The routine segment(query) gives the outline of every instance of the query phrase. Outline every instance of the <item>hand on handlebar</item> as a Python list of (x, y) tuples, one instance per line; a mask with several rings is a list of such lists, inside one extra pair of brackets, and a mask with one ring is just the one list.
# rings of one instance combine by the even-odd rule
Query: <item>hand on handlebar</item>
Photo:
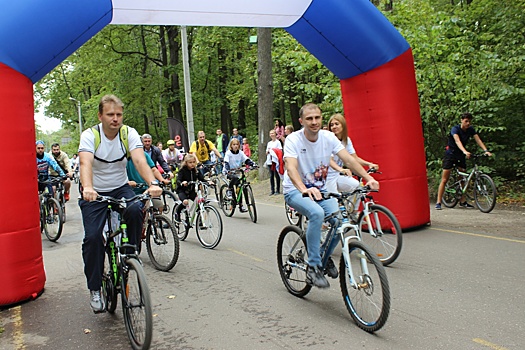
[(322, 195), (318, 188), (314, 187), (309, 187), (311, 188), (308, 188), (304, 191), (302, 191), (303, 197), (309, 196), (308, 197), (312, 200), (319, 200), (323, 199)]

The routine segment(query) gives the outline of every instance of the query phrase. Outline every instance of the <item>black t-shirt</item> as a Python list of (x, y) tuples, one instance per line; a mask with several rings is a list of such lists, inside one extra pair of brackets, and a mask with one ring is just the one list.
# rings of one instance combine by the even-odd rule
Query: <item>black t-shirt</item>
[(475, 130), (472, 126), (468, 127), (464, 132), (460, 125), (457, 125), (452, 128), (450, 133), (448, 137), (448, 143), (446, 149), (446, 154), (451, 155), (457, 158), (463, 156), (462, 151), (458, 147), (453, 136), (453, 135), (457, 134), (458, 135), (463, 146), (466, 148), (465, 146), (470, 138), (478, 133)]

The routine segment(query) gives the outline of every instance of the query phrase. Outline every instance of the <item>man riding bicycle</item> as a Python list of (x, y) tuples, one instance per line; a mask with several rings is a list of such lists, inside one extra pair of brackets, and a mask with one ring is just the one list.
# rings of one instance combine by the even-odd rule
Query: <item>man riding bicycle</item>
[[(98, 118), (101, 124), (86, 130), (82, 133), (79, 147), (80, 171), (80, 178), (82, 185), (82, 198), (78, 201), (81, 209), (85, 234), (82, 246), (85, 273), (90, 294), (90, 303), (92, 310), (96, 313), (104, 312), (105, 308), (104, 301), (101, 296), (102, 277), (105, 257), (103, 232), (108, 204), (96, 201), (98, 195), (103, 195), (118, 198), (133, 198), (135, 194), (129, 185), (126, 173), (126, 165), (128, 161), (128, 153), (141, 176), (149, 185), (148, 191), (151, 196), (160, 196), (162, 191), (154, 177), (152, 172), (146, 161), (140, 137), (136, 130), (123, 124), (123, 103), (119, 98), (113, 95), (105, 95), (100, 101), (98, 109)], [(142, 209), (140, 205), (133, 205), (127, 208), (125, 218), (128, 225), (129, 243), (133, 245), (139, 243), (143, 221)], [(127, 138), (121, 136), (127, 133)]]
[[(338, 204), (335, 198), (323, 200), (321, 193), (326, 191), (326, 179), (331, 156), (336, 155), (356, 174), (362, 177), (372, 189), (379, 189), (379, 183), (365, 171), (363, 167), (351, 156), (333, 133), (322, 129), (322, 117), (320, 108), (311, 102), (301, 108), (299, 112), (299, 120), (304, 128), (291, 134), (286, 139), (284, 151), (284, 158), (286, 169), (283, 184), (284, 196), (287, 204), (309, 219), (306, 235), (308, 254), (307, 282), (322, 289), (330, 286), (324, 275), (325, 272), (332, 278), (337, 278), (338, 270), (330, 257), (325, 271), (321, 271), (320, 243), (321, 239), (321, 227), (325, 216), (338, 212)], [(328, 247), (327, 254), (331, 255), (339, 241), (335, 240), (332, 246)]]
[[(49, 171), (50, 167), (56, 171), (63, 178), (65, 174), (55, 160), (49, 154), (45, 153), (45, 144), (41, 139), (36, 142), (36, 152), (37, 172), (37, 176), (39, 181), (45, 181), (49, 180)], [(43, 184), (39, 183), (38, 188), (39, 192), (45, 191), (46, 186), (48, 189), (52, 196), (53, 194), (53, 188), (51, 184)]]
[[(67, 178), (63, 180), (64, 188), (64, 200), (67, 202), (70, 198), (70, 193), (69, 195), (71, 185), (71, 181), (69, 180), (73, 174), (71, 167), (70, 160), (68, 156), (65, 152), (61, 151), (59, 143), (53, 143), (51, 153), (53, 157), (57, 163), (64, 173), (67, 173)], [(58, 175), (54, 170), (50, 169), (50, 173), (53, 177)]]

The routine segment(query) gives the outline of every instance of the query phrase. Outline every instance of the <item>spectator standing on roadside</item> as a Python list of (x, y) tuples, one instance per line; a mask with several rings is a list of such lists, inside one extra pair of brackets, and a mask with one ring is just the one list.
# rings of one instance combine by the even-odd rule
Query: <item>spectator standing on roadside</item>
[(217, 135), (215, 146), (221, 155), (221, 157), (224, 157), (226, 151), (227, 151), (229, 142), (227, 136), (223, 133), (221, 129), (217, 129), (216, 133)]
[(266, 151), (267, 159), (265, 164), (268, 166), (270, 173), (270, 179), (271, 191), (270, 196), (275, 195), (280, 193), (280, 176), (277, 169), (277, 163), (272, 159), (271, 150), (274, 148), (282, 149), (281, 141), (277, 140), (275, 130), (271, 129), (269, 133), (271, 140), (267, 144)]

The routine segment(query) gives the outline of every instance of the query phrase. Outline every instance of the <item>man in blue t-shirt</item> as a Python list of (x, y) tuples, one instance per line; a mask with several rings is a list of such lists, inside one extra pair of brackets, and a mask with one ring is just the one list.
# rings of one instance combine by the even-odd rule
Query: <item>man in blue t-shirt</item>
[[(438, 211), (442, 209), (441, 202), (445, 190), (445, 186), (450, 176), (451, 171), (453, 167), (457, 166), (460, 171), (465, 171), (466, 167), (466, 159), (471, 157), (471, 153), (464, 147), (472, 136), (476, 142), (483, 150), (488, 157), (492, 155), (484, 144), (471, 124), (473, 116), (468, 112), (461, 115), (461, 124), (453, 127), (449, 135), (445, 155), (443, 161), (443, 167), (442, 178), (439, 186), (436, 205), (435, 207)], [(467, 208), (474, 208), (462, 197), (460, 201), (460, 206)]]

